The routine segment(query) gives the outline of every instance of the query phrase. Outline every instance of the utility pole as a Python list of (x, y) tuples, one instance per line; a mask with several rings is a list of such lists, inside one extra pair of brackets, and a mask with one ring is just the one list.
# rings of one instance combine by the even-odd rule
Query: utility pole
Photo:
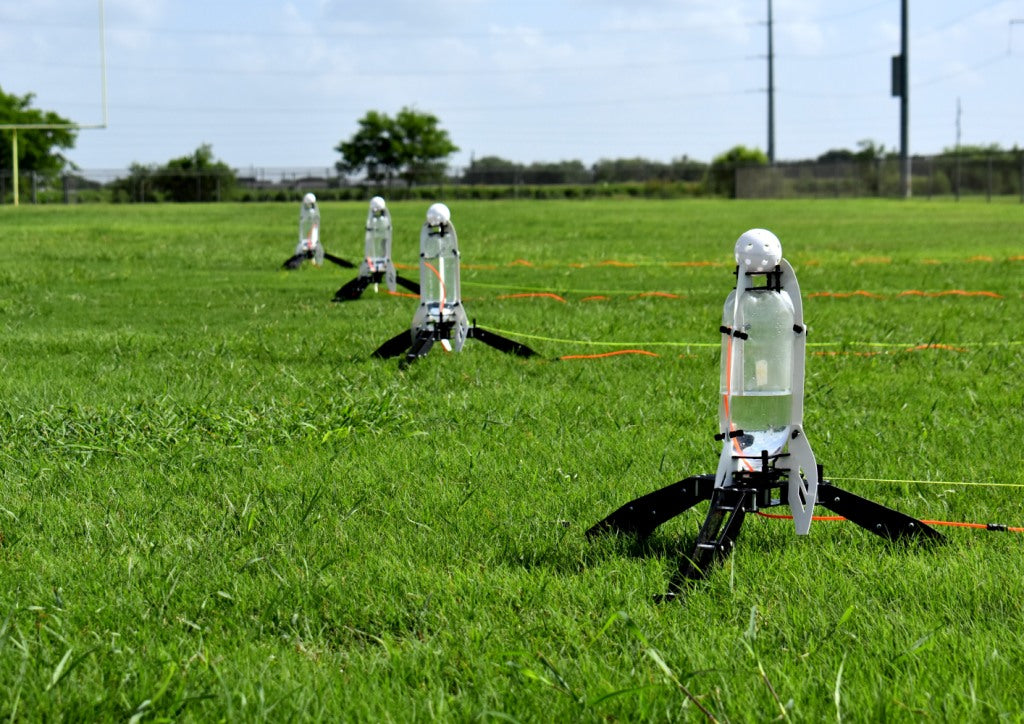
[(955, 197), (958, 202), (960, 199), (961, 173), (961, 160), (960, 156), (961, 136), (961, 120), (962, 110), (960, 98), (958, 96), (956, 110), (956, 132), (955, 155)]
[(775, 159), (774, 99), (774, 79), (773, 22), (772, 0), (768, 0), (767, 5), (767, 49), (768, 71), (768, 107), (767, 130), (768, 135), (767, 150), (768, 161), (770, 165), (774, 165)]
[(901, 0), (901, 53), (899, 57), (900, 117), (900, 173), (902, 196), (909, 199), (911, 195), (911, 168), (909, 152), (909, 47), (908, 28), (908, 0)]

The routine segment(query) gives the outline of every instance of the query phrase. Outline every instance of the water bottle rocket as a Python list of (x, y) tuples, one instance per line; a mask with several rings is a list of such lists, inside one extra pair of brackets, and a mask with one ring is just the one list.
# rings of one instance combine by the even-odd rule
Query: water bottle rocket
[(406, 354), (401, 363), (403, 367), (427, 354), (435, 343), (439, 343), (447, 352), (460, 352), (467, 339), (475, 339), (504, 352), (526, 357), (536, 354), (528, 347), (470, 323), (461, 299), (460, 256), (457, 234), (451, 220), (451, 212), (445, 204), (437, 203), (429, 207), (420, 235), (420, 263), (419, 304), (414, 314), (409, 331), (403, 331), (383, 344), (372, 354), (376, 357), (387, 358)]
[(375, 293), (379, 291), (379, 285), (383, 281), (390, 293), (395, 293), (398, 284), (415, 294), (419, 294), (419, 287), (416, 283), (397, 274), (391, 255), (392, 251), (392, 225), (390, 212), (384, 199), (378, 195), (370, 199), (365, 226), (364, 253), (356, 277), (337, 290), (332, 301), (337, 302), (353, 301), (359, 298), (369, 285), (373, 284)]
[(428, 208), (425, 224), (421, 227), (419, 272), (420, 276), (420, 303), (411, 323), (411, 331), (414, 337), (418, 329), (437, 330), (448, 326), (451, 336), (442, 336), (437, 340), (446, 351), (461, 351), (470, 326), (461, 300), (461, 269), (457, 233), (451, 222), (451, 212), (445, 204), (437, 203)]
[(366, 231), (364, 245), (364, 258), (359, 270), (359, 276), (372, 276), (375, 292), (379, 291), (379, 285), (382, 274), (388, 290), (392, 293), (396, 291), (396, 271), (391, 258), (392, 234), (391, 216), (383, 197), (375, 196), (370, 200), (366, 224)]
[(284, 262), (282, 268), (291, 270), (298, 269), (304, 261), (309, 260), (313, 262), (314, 266), (319, 267), (325, 259), (345, 268), (354, 268), (354, 264), (326, 252), (321, 242), (320, 235), (320, 213), (316, 197), (313, 193), (306, 193), (301, 201), (299, 220), (299, 238), (294, 255)]
[(703, 501), (710, 501), (709, 511), (690, 554), (681, 556), (665, 598), (674, 598), (688, 582), (706, 577), (712, 568), (732, 551), (746, 514), (781, 505), (789, 505), (797, 535), (808, 535), (816, 503), (865, 529), (889, 540), (942, 540), (941, 535), (921, 521), (841, 489), (824, 479), (803, 428), (803, 405), (806, 335), (800, 292), (794, 269), (783, 257), (778, 237), (764, 229), (752, 229), (742, 235), (735, 244), (736, 285), (725, 301), (720, 332), (722, 336), (720, 380), (719, 431), (715, 438), (723, 443), (716, 473), (691, 476), (627, 503), (586, 531), (588, 538), (613, 531), (646, 539), (658, 526)]
[[(723, 445), (714, 487), (732, 486), (736, 473), (766, 472), (770, 464), (791, 474), (788, 496), (797, 534), (804, 535), (809, 532), (818, 481), (817, 464), (802, 427), (805, 346), (806, 338), (799, 287), (792, 266), (783, 258), (779, 239), (766, 229), (752, 229), (743, 234), (735, 244), (737, 287), (728, 295), (723, 309), (719, 423)], [(781, 455), (788, 448), (788, 456)]]

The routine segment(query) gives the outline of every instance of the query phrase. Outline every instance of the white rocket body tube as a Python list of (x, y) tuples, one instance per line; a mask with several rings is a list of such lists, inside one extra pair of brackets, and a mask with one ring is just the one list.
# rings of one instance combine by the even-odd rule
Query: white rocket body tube
[(383, 271), (388, 291), (396, 292), (396, 271), (391, 257), (392, 239), (392, 226), (390, 213), (386, 206), (383, 198), (378, 196), (371, 199), (367, 217), (363, 259), (359, 271), (359, 276), (364, 277)]
[[(802, 428), (804, 369), (806, 338), (799, 287), (792, 267), (781, 255), (781, 246), (774, 235), (764, 229), (753, 229), (742, 235), (735, 246), (738, 268), (736, 289), (728, 296), (723, 313), (723, 332), (719, 419), (723, 445), (715, 482), (716, 487), (731, 486), (736, 471), (762, 472), (765, 451), (777, 470), (789, 471), (789, 499), (797, 534), (807, 534), (811, 523), (818, 481), (815, 458)], [(760, 272), (772, 271), (778, 266), (778, 288), (756, 287), (756, 279), (767, 279)]]
[(320, 215), (315, 196), (311, 193), (307, 193), (304, 197), (300, 208), (299, 227), (299, 240), (294, 254), (311, 254), (314, 262), (317, 266), (322, 264), (324, 257), (324, 250), (320, 240)]
[(422, 328), (432, 329), (437, 324), (450, 322), (454, 323), (451, 340), (452, 347), (456, 352), (462, 349), (469, 326), (467, 317), (461, 301), (460, 274), (460, 257), (456, 231), (450, 220), (450, 212), (444, 204), (433, 204), (427, 212), (427, 219), (421, 230), (420, 241), (420, 304), (414, 316), (411, 327), (413, 336)]

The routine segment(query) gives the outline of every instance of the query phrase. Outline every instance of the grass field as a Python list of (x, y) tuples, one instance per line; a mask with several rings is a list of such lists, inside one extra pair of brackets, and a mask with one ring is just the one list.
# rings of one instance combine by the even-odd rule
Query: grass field
[[(662, 527), (644, 547), (615, 537), (588, 543), (582, 532), (625, 501), (690, 474), (715, 472), (720, 308), (732, 284), (731, 249), (738, 234), (757, 225), (774, 230), (800, 278), (810, 332), (804, 427), (827, 477), (913, 480), (922, 483), (842, 482), (843, 487), (921, 518), (1023, 525), (1024, 207), (1016, 203), (727, 201), (453, 202), (464, 265), (464, 295), (470, 317), (532, 345), (545, 359), (519, 360), (470, 341), (458, 356), (436, 350), (405, 372), (368, 354), (410, 321), (415, 300), (372, 293), (346, 306), (328, 301), (352, 273), (335, 267), (278, 272), (295, 243), (298, 205), (0, 207), (0, 397), (0, 720), (702, 720), (1019, 720), (1024, 714), (1024, 534), (941, 528), (949, 544), (933, 549), (891, 546), (848, 523), (817, 522), (799, 539), (788, 522), (749, 516), (732, 558), (677, 603), (654, 603), (704, 517), (703, 507)], [(360, 254), (365, 205), (337, 203), (322, 208), (325, 248), (351, 260)], [(426, 203), (394, 205), (395, 261), (412, 265)], [(627, 348), (658, 354), (552, 361)]]

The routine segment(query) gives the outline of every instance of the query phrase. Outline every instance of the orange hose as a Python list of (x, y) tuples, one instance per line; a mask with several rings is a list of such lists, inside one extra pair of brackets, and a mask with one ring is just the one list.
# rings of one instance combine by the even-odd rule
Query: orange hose
[[(792, 520), (793, 516), (785, 514), (773, 514), (765, 513), (761, 511), (757, 511), (758, 516), (774, 519)], [(842, 516), (812, 516), (812, 520), (819, 521), (830, 521), (834, 522), (848, 520)]]
[(659, 357), (658, 354), (646, 350), (636, 349), (627, 349), (603, 353), (584, 355), (567, 355), (557, 358), (560, 360), (588, 359), (597, 359), (629, 354), (636, 354), (655, 357)]
[(630, 300), (634, 300), (647, 297), (659, 297), (673, 299), (683, 299), (682, 295), (680, 295), (659, 291), (652, 291), (638, 294), (629, 297)]
[(563, 303), (567, 303), (567, 300), (556, 294), (548, 292), (536, 292), (534, 293), (518, 293), (498, 296), (497, 299), (512, 299), (519, 298), (542, 297), (554, 299)]
[(424, 261), (424, 264), (438, 279), (441, 291), (441, 296), (439, 313), (442, 317), (446, 299), (446, 289), (443, 278), (435, 267), (428, 262)]
[[(919, 522), (928, 525), (954, 527), (989, 530), (988, 524), (956, 521), (928, 520), (923, 519)], [(756, 511), (758, 515), (766, 518), (791, 520), (793, 516), (784, 514), (771, 514), (760, 511)], [(820, 521), (845, 521), (849, 519), (842, 516), (813, 516), (811, 520)], [(1024, 533), (1024, 527), (1006, 526), (1005, 530), (1009, 532)]]

